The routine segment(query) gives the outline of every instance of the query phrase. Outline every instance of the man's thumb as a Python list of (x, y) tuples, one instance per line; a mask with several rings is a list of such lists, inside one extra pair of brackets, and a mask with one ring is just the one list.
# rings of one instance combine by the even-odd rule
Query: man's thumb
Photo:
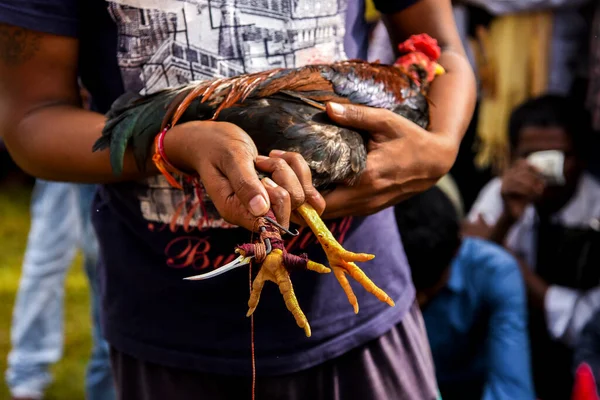
[(374, 132), (394, 135), (404, 127), (408, 128), (412, 122), (393, 113), (393, 112), (386, 109), (350, 104), (342, 104), (330, 102), (327, 105), (327, 113), (332, 120), (342, 126), (374, 133)]
[(368, 130), (373, 127), (374, 120), (381, 119), (379, 118), (374, 118), (370, 115), (375, 109), (369, 107), (350, 104), (342, 104), (331, 102), (327, 103), (327, 113), (331, 119), (341, 125), (354, 128)]

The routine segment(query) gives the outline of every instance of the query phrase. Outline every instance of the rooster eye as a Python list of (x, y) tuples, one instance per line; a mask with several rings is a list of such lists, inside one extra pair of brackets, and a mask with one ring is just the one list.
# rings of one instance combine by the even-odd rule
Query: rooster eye
[(419, 81), (424, 82), (422, 81), (426, 81), (428, 77), (428, 73), (424, 67), (422, 65), (418, 64), (413, 64), (412, 68), (411, 69), (417, 74)]

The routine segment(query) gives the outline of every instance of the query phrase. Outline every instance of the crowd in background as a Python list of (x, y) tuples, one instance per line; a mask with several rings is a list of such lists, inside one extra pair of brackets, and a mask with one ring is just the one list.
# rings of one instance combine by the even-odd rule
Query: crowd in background
[[(600, 126), (600, 47), (595, 20), (596, 2), (582, 0), (514, 1), (463, 0), (455, 2), (455, 16), (479, 83), (478, 106), (452, 171), (436, 187), (396, 206), (396, 216), (426, 325), (442, 399), (568, 399), (574, 391), (576, 370), (588, 364), (600, 384), (600, 183), (597, 130)], [(79, 239), (86, 255), (86, 269), (92, 277), (97, 248), (89, 224), (90, 187), (37, 180), (32, 201), (32, 223), (12, 328), (13, 347), (6, 376), (14, 398), (40, 398), (50, 380), (48, 366), (59, 360), (62, 346), (62, 290), (49, 300), (36, 288), (45, 285), (53, 290), (60, 288)], [(95, 331), (93, 356), (86, 379), (90, 399), (110, 399), (115, 396), (111, 389), (108, 351), (99, 332)], [(370, 45), (362, 57), (389, 63), (394, 57), (385, 28), (373, 12)], [(563, 182), (548, 181), (528, 160), (532, 154), (553, 150), (563, 155)], [(1, 179), (14, 179), (18, 172), (0, 143)], [(48, 242), (47, 231), (65, 227)], [(94, 279), (89, 280), (94, 294)]]

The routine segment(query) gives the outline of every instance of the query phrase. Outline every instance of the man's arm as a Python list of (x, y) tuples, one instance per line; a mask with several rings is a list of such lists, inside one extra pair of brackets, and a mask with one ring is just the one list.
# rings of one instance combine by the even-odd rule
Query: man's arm
[[(436, 78), (433, 82), (428, 96), (433, 104), (430, 110), (431, 118), (430, 131), (450, 138), (457, 151), (461, 141), (473, 114), (476, 94), (474, 74), (467, 58), (454, 20), (451, 2), (447, 0), (421, 0), (405, 10), (384, 17), (387, 26), (394, 44), (394, 48), (413, 34), (426, 33), (437, 39), (442, 51), (439, 63), (445, 68), (446, 73)], [(452, 158), (449, 167), (454, 163)]]
[[(103, 115), (81, 109), (77, 77), (78, 39), (37, 32), (18, 27), (0, 24), (0, 101), (2, 112), (0, 116), (0, 132), (12, 157), (27, 172), (37, 177), (53, 180), (99, 182), (113, 181), (117, 179), (111, 171), (107, 152), (92, 153), (91, 148), (96, 139), (100, 137), (105, 120)], [(128, 154), (125, 161), (124, 175), (119, 179), (130, 179), (142, 176), (135, 166), (132, 156)]]
[(487, 379), (482, 399), (486, 400), (507, 399), (535, 399), (531, 374), (529, 342), (527, 328), (526, 296), (523, 281), (517, 263), (512, 259), (507, 257), (496, 261), (504, 264), (494, 272), (494, 276), (489, 279), (490, 284), (487, 289), (489, 304), (490, 316), (487, 342), (488, 368)]
[[(427, 33), (436, 39), (443, 49), (439, 62), (446, 69), (446, 73), (436, 78), (428, 95), (433, 105), (430, 109), (430, 131), (425, 130), (408, 120), (388, 110), (354, 105), (334, 105), (330, 103), (327, 109), (330, 118), (340, 124), (369, 132), (371, 137), (368, 146), (367, 166), (358, 183), (352, 187), (340, 187), (326, 196), (327, 207), (324, 218), (333, 218), (348, 215), (368, 215), (394, 205), (410, 196), (428, 189), (450, 170), (456, 158), (459, 146), (473, 113), (475, 96), (475, 83), (473, 73), (466, 57), (454, 22), (450, 0), (420, 0), (415, 4), (401, 11), (388, 15), (386, 19), (395, 41), (399, 43), (413, 34)], [(392, 10), (395, 3), (381, 1), (376, 4), (385, 12)]]

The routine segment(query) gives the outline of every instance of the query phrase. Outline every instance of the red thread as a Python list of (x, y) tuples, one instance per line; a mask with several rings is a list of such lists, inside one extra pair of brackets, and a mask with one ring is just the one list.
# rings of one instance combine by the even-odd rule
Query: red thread
[(167, 126), (160, 132), (158, 136), (157, 147), (157, 151), (160, 156), (167, 167), (175, 171), (179, 172), (179, 170), (170, 163), (166, 155), (164, 147), (164, 140), (169, 127)]
[(179, 170), (175, 168), (168, 162), (164, 153), (164, 139), (169, 127), (165, 127), (155, 138), (155, 153), (152, 158), (154, 163), (157, 168), (166, 179), (170, 185), (178, 189), (183, 189), (181, 185), (173, 176), (169, 170), (177, 173), (182, 174)]
[[(256, 370), (255, 347), (255, 340), (254, 336), (255, 332), (254, 325), (254, 313), (250, 316), (251, 322), (251, 352), (252, 374), (252, 394), (251, 396), (252, 400), (255, 400), (256, 386)], [(249, 281), (250, 293), (252, 289), (252, 262), (250, 262), (249, 269)]]
[[(256, 392), (256, 368), (255, 345), (255, 337), (254, 316), (253, 312), (250, 317), (251, 329), (251, 361), (252, 375), (251, 398), (253, 400), (255, 400)], [(252, 289), (252, 273), (253, 259), (251, 259), (249, 265), (249, 290), (251, 295)], [(254, 240), (254, 232), (260, 219), (255, 219), (254, 225), (251, 236), (251, 242), (255, 241)]]
[(303, 254), (299, 256), (285, 252), (283, 254), (283, 261), (284, 265), (289, 272), (292, 272), (296, 270), (306, 270), (308, 263), (308, 254)]
[(173, 174), (176, 174), (193, 180), (194, 184), (199, 184), (199, 179), (197, 175), (192, 175), (184, 172), (173, 166), (166, 156), (164, 145), (164, 140), (170, 126), (167, 126), (156, 136), (154, 142), (155, 148), (155, 152), (152, 158), (155, 165), (171, 186), (181, 190), (183, 189), (182, 185), (176, 180)]

